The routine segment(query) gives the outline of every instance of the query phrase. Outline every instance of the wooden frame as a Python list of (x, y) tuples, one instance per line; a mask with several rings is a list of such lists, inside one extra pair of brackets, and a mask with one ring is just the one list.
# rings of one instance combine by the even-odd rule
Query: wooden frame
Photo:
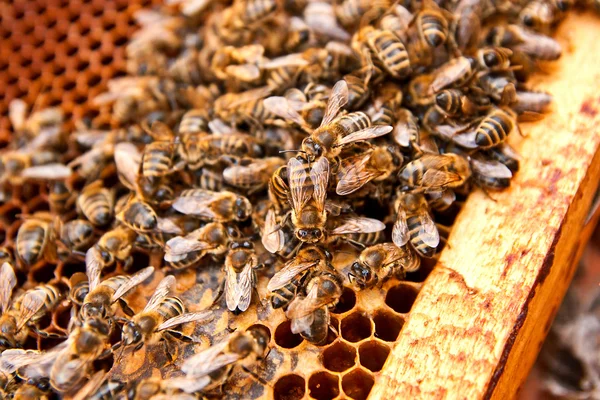
[(448, 247), (441, 255), (438, 265), (427, 279), (389, 358), (370, 395), (371, 399), (411, 398), (475, 399), (480, 398), (506, 399), (513, 398), (530, 370), (571, 279), (591, 228), (582, 232), (600, 177), (600, 21), (595, 14), (571, 14), (556, 33), (563, 46), (563, 58), (551, 65), (543, 65), (544, 71), (532, 81), (535, 88), (553, 93), (555, 101), (553, 111), (543, 121), (523, 126), (526, 139), (513, 134), (511, 141), (523, 156), (522, 166), (510, 189), (493, 195), (494, 201), (479, 191), (470, 196), (453, 229)]

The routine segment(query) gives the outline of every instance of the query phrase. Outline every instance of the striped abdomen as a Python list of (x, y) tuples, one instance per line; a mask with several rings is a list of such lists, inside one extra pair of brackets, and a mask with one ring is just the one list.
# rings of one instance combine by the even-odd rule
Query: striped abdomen
[[(269, 72), (267, 79), (267, 86), (271, 88), (275, 92), (281, 92), (293, 86), (295, 83), (300, 71), (299, 67), (295, 66), (286, 66), (284, 67), (277, 68)], [(262, 105), (262, 101), (258, 102)]]
[(346, 114), (336, 119), (335, 123), (343, 129), (343, 136), (365, 129), (371, 126), (371, 121), (367, 114), (361, 111)]
[(476, 131), (475, 141), (478, 147), (486, 149), (493, 147), (503, 142), (514, 127), (512, 119), (505, 113), (501, 111), (495, 111), (483, 119), (479, 125)]
[(43, 284), (31, 290), (39, 292), (37, 293), (41, 293), (44, 303), (42, 307), (30, 320), (32, 322), (38, 321), (58, 304), (61, 298), (61, 294), (58, 288), (52, 285)]
[(290, 282), (283, 287), (272, 292), (271, 295), (271, 303), (273, 309), (281, 308), (286, 306), (295, 298), (299, 288), (303, 283), (308, 274), (308, 271), (304, 271), (304, 273), (302, 273), (293, 278)]
[(418, 20), (419, 28), (419, 32), (428, 45), (435, 48), (439, 46), (445, 42), (447, 38), (447, 24), (442, 15), (434, 11), (425, 10), (419, 14)]
[(245, 1), (241, 1), (237, 4), (243, 4), (243, 6), (238, 9), (240, 12), (239, 19), (245, 24), (252, 24), (257, 22), (265, 18), (275, 11), (277, 7), (277, 4), (275, 0), (249, 0)]
[(40, 259), (46, 246), (47, 238), (46, 232), (48, 228), (47, 224), (36, 221), (25, 221), (18, 231), (16, 243), (17, 254), (26, 265), (32, 265)]
[(383, 30), (378, 30), (370, 33), (368, 39), (369, 46), (383, 65), (387, 72), (395, 78), (402, 78), (409, 75), (411, 71), (410, 63), (406, 47), (395, 34), (389, 31)]
[(182, 301), (177, 297), (173, 296), (169, 296), (164, 299), (161, 303), (156, 310), (162, 317), (164, 322), (170, 319), (185, 313), (185, 307)]
[(112, 200), (109, 196), (108, 190), (101, 190), (84, 196), (80, 196), (78, 200), (81, 211), (92, 224), (99, 226), (107, 225), (111, 220), (113, 216)]
[(173, 145), (168, 142), (154, 142), (147, 145), (144, 152), (142, 169), (144, 177), (161, 177), (169, 173), (173, 162)]
[(363, 233), (354, 233), (343, 235), (348, 239), (355, 243), (359, 243), (365, 246), (371, 246), (380, 242), (383, 241), (384, 235), (384, 231), (377, 231), (379, 232)]
[(207, 132), (208, 128), (207, 115), (205, 109), (192, 109), (184, 114), (181, 121), (179, 126), (178, 131), (180, 135), (185, 135), (198, 133), (203, 132)]
[(420, 236), (419, 233), (421, 227), (420, 220), (419, 216), (415, 215), (413, 216), (409, 216), (406, 221), (409, 229), (410, 242), (413, 248), (420, 254), (426, 257), (433, 257), (437, 248), (431, 247), (425, 243)]

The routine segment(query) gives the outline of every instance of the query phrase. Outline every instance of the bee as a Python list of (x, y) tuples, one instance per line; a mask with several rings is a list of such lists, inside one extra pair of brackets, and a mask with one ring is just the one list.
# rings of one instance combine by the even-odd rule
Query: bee
[[(356, 110), (362, 107), (368, 98), (371, 92), (369, 85), (365, 83), (365, 79), (357, 73), (353, 73), (344, 76), (344, 81), (346, 81), (348, 88), (348, 102), (346, 106), (350, 110)], [(381, 123), (378, 125), (385, 125), (387, 124)], [(373, 123), (375, 125), (374, 120)]]
[(340, 298), (343, 290), (341, 278), (336, 272), (323, 271), (311, 277), (306, 284), (305, 295), (296, 296), (290, 303), (286, 311), (286, 317), (291, 320), (291, 331), (300, 335), (307, 340), (318, 345), (326, 340), (329, 324), (329, 313), (328, 308), (336, 305)]
[(165, 254), (164, 258), (173, 269), (183, 269), (192, 266), (201, 260), (205, 255), (210, 254), (217, 256), (224, 254), (227, 250), (230, 234), (227, 228), (221, 223), (213, 222), (215, 223), (209, 223), (202, 227), (191, 232), (185, 236), (177, 236), (167, 241), (164, 248)]
[(390, 12), (384, 14), (379, 20), (378, 25), (380, 29), (391, 31), (402, 40), (406, 43), (408, 29), (414, 17), (410, 11), (401, 5), (399, 4), (390, 8)]
[(477, 126), (476, 131), (475, 142), (478, 147), (482, 149), (488, 149), (496, 146), (504, 142), (509, 134), (515, 128), (519, 133), (520, 130), (513, 111), (507, 108), (502, 109), (498, 108), (495, 108), (486, 115)]
[(209, 128), (209, 116), (207, 111), (203, 108), (199, 108), (195, 109), (188, 110), (182, 117), (178, 129), (178, 133), (180, 137), (193, 136), (204, 132), (208, 132)]
[(58, 225), (58, 221), (55, 220), (56, 229), (59, 231), (59, 236), (61, 244), (64, 245), (66, 251), (66, 255), (70, 254), (73, 251), (80, 251), (89, 247), (93, 241), (94, 235), (94, 227), (89, 221), (81, 219), (76, 219), (63, 224)]
[(436, 211), (443, 212), (449, 209), (454, 203), (456, 199), (456, 195), (454, 191), (449, 189), (441, 191), (437, 191), (426, 193), (426, 197), (428, 202), (431, 209)]
[(412, 72), (412, 67), (407, 48), (404, 42), (391, 31), (377, 28), (370, 25), (366, 25), (359, 30), (352, 39), (352, 46), (357, 53), (361, 55), (363, 59), (363, 63), (369, 70), (365, 79), (366, 84), (370, 81), (375, 62), (391, 76), (396, 79), (402, 79), (408, 77)]
[(438, 229), (430, 214), (427, 200), (423, 194), (413, 193), (398, 193), (395, 206), (397, 214), (392, 233), (392, 240), (395, 245), (400, 248), (410, 242), (411, 246), (421, 255), (425, 257), (432, 257), (435, 253), (436, 249), (439, 244), (440, 240)]
[(0, 264), (1, 266), (5, 262), (10, 264), (11, 265), (15, 265), (14, 260), (13, 252), (11, 248), (6, 246), (2, 246), (1, 248), (0, 246)]
[(554, 39), (521, 26), (512, 24), (504, 26), (497, 26), (491, 29), (486, 40), (491, 44), (497, 46), (509, 47), (515, 52), (521, 52), (535, 59), (551, 61), (559, 58), (562, 53), (561, 45)]
[(409, 148), (417, 149), (420, 144), (420, 132), (418, 122), (415, 116), (407, 108), (402, 108), (395, 114), (395, 122), (392, 135), (394, 142), (404, 149)]
[(435, 105), (437, 106), (437, 110), (450, 117), (463, 116), (467, 116), (475, 114), (480, 108), (480, 107), (459, 89), (445, 89), (436, 94), (435, 99)]
[(73, 191), (64, 181), (58, 180), (49, 183), (48, 200), (50, 210), (53, 214), (62, 215), (71, 210), (76, 201), (77, 196)]
[(117, 261), (122, 261), (126, 270), (130, 267), (133, 261), (131, 254), (135, 237), (134, 231), (122, 225), (118, 226), (103, 234), (95, 245), (87, 250), (86, 255), (86, 264), (93, 264), (99, 266), (100, 270), (110, 267)]
[(134, 199), (129, 200), (123, 209), (116, 216), (117, 220), (121, 222), (131, 229), (137, 232), (150, 232), (158, 230), (159, 218), (153, 208), (147, 203), (139, 199)]
[(289, 18), (289, 27), (285, 27), (288, 29), (288, 34), (284, 44), (284, 48), (286, 52), (290, 53), (306, 47), (310, 43), (314, 42), (315, 38), (312, 30), (301, 18), (293, 16)]
[[(519, 14), (519, 21), (525, 26), (544, 33), (549, 33), (551, 26), (555, 24), (560, 18), (562, 10), (557, 9), (555, 2), (551, 1), (533, 0), (535, 1), (528, 2)], [(566, 3), (560, 2), (561, 6)]]
[(484, 17), (484, 3), (480, 0), (460, 0), (453, 12), (454, 17), (451, 21), (450, 30), (452, 34), (452, 38), (460, 52), (465, 53), (473, 51), (479, 43), (479, 39), (482, 26), (482, 20)]
[(247, 310), (251, 302), (253, 289), (255, 291), (256, 277), (255, 270), (260, 267), (258, 263), (258, 259), (252, 242), (245, 240), (241, 241), (234, 241), (229, 244), (229, 249), (226, 256), (224, 265), (225, 273), (225, 296), (228, 309), (237, 315)]
[(412, 252), (410, 248), (405, 246), (399, 247), (392, 243), (381, 243), (367, 248), (362, 251), (358, 260), (353, 263), (350, 269), (351, 271), (348, 275), (350, 282), (360, 290), (381, 284), (391, 277), (404, 278), (406, 272), (412, 272), (418, 270), (420, 266), (420, 258)]
[(334, 6), (330, 3), (316, 1), (318, 2), (309, 2), (304, 9), (304, 17), (305, 21), (310, 28), (319, 35), (336, 40), (345, 42), (350, 39), (350, 35), (343, 28), (339, 26), (334, 9)]
[(522, 91), (517, 91), (516, 96), (516, 103), (513, 108), (516, 113), (518, 114), (527, 112), (542, 113), (548, 109), (552, 102), (552, 95), (544, 92)]
[(370, 181), (376, 182), (386, 179), (399, 169), (402, 163), (403, 159), (402, 155), (391, 146), (376, 146), (360, 155), (356, 155), (343, 159), (340, 164), (337, 175), (338, 179), (336, 190), (337, 195), (348, 195), (358, 190)]
[(372, 18), (377, 18), (381, 15), (391, 6), (391, 2), (387, 0), (367, 1), (369, 0), (344, 0), (344, 1), (334, 6), (335, 15), (342, 24), (347, 27), (352, 27), (359, 23), (362, 17), (368, 12)]
[(77, 200), (77, 208), (87, 219), (95, 225), (100, 227), (108, 225), (112, 221), (114, 212), (114, 204), (115, 200), (113, 191), (103, 187), (103, 182), (99, 180), (84, 187)]
[(469, 164), (463, 157), (452, 153), (448, 153), (443, 155), (425, 154), (419, 158), (410, 162), (403, 167), (399, 173), (399, 177), (404, 183), (406, 188), (415, 192), (426, 192), (443, 190), (447, 188), (451, 189), (462, 186), (471, 175)]
[(233, 5), (226, 9), (224, 13), (224, 26), (231, 29), (247, 29), (253, 26), (257, 26), (266, 19), (272, 16), (278, 8), (278, 3), (274, 0), (235, 0)]
[(102, 370), (97, 372), (92, 376), (89, 379), (84, 386), (77, 391), (72, 398), (72, 400), (107, 400), (117, 398), (118, 394), (124, 390), (126, 383), (114, 380), (106, 380), (106, 372)]
[(506, 70), (510, 67), (511, 57), (513, 54), (512, 50), (502, 47), (484, 47), (477, 50), (477, 61), (479, 65), (483, 70), (494, 71), (499, 71)]
[[(491, 73), (480, 76), (478, 80), (479, 86), (485, 94), (495, 101), (506, 104), (508, 100), (513, 94), (516, 91), (515, 86), (517, 83), (513, 73), (505, 74), (507, 73)], [(514, 94), (515, 98), (516, 94)]]
[(285, 164), (283, 159), (276, 157), (269, 157), (262, 159), (253, 159), (241, 160), (240, 164), (227, 167), (223, 171), (223, 177), (226, 182), (231, 185), (246, 190), (249, 195), (261, 190), (267, 186), (274, 172)]
[(272, 88), (266, 86), (239, 93), (226, 93), (215, 100), (213, 109), (215, 115), (224, 120), (238, 122), (246, 122), (253, 126), (273, 123), (277, 119), (277, 115), (264, 106), (264, 99), (271, 94)]
[(472, 157), (470, 161), (473, 181), (479, 186), (485, 190), (489, 189), (494, 190), (501, 190), (510, 187), (510, 180), (513, 175), (512, 171), (504, 164), (499, 161), (491, 161), (480, 159), (476, 157)]
[(115, 146), (111, 136), (107, 136), (105, 140), (96, 144), (90, 149), (77, 157), (67, 164), (68, 167), (77, 171), (78, 175), (90, 182), (94, 181), (99, 177), (101, 172), (114, 155), (114, 150)]
[(362, 248), (366, 245), (377, 243), (382, 236), (382, 232), (385, 228), (385, 224), (376, 219), (358, 216), (351, 214), (346, 214), (331, 219), (332, 227), (328, 231), (329, 236), (327, 242), (334, 244), (339, 241), (344, 241)]
[(126, 398), (133, 400), (166, 400), (168, 396), (180, 400), (196, 400), (205, 398), (196, 393), (196, 389), (195, 380), (184, 375), (180, 377), (164, 379), (162, 378), (153, 378), (141, 379), (137, 382), (133, 382), (131, 387), (126, 392)]
[(367, 112), (374, 126), (375, 125), (394, 125), (396, 119), (396, 115), (402, 104), (403, 96), (401, 88), (396, 84), (392, 82), (386, 82), (379, 87), (377, 96), (373, 101)]
[(497, 161), (505, 165), (512, 173), (516, 173), (519, 169), (519, 165), (520, 155), (506, 142), (487, 150), (484, 153), (486, 157), (492, 160)]
[(205, 393), (224, 385), (231, 374), (236, 365), (244, 364), (246, 366), (259, 363), (266, 357), (270, 342), (270, 332), (265, 326), (257, 324), (249, 327), (246, 331), (233, 333), (229, 338), (198, 353), (185, 360), (182, 366), (182, 370), (186, 375), (186, 385), (182, 390), (189, 393), (200, 391)]
[(270, 301), (273, 309), (285, 307), (294, 299), (310, 275), (311, 271), (316, 270), (326, 271), (333, 268), (331, 265), (332, 256), (328, 251), (316, 246), (309, 246), (300, 249), (296, 257), (285, 264), (282, 267), (270, 280), (266, 288), (270, 293)]
[(37, 323), (57, 305), (61, 299), (61, 293), (55, 286), (46, 284), (40, 285), (25, 292), (14, 301), (11, 308), (11, 295), (17, 281), (13, 268), (9, 263), (4, 263), (0, 268), (0, 308), (2, 312), (0, 319), (0, 349), (21, 347), (31, 332), (41, 337), (58, 337), (59, 335), (49, 333), (39, 329)]
[(433, 78), (429, 86), (428, 94), (431, 95), (437, 93), (443, 89), (454, 86), (455, 87), (463, 86), (467, 82), (474, 76), (476, 69), (476, 59), (462, 56), (460, 57), (454, 58), (442, 65), (435, 71)]
[(21, 149), (3, 153), (0, 157), (0, 163), (2, 167), (2, 174), (0, 177), (0, 181), (18, 185), (23, 183), (25, 177), (21, 176), (24, 171), (30, 168), (50, 164), (56, 165), (58, 161), (58, 154), (53, 151), (43, 150), (33, 150)]
[(12, 399), (17, 400), (49, 400), (51, 395), (51, 388), (49, 380), (46, 378), (41, 378), (37, 379), (30, 379), (21, 382), (18, 389), (12, 394)]
[(288, 176), (287, 165), (283, 165), (273, 172), (268, 185), (268, 193), (270, 202), (275, 208), (278, 213), (289, 208), (288, 200), (290, 195), (289, 192), (289, 186), (287, 182)]
[(174, 329), (179, 325), (190, 322), (203, 320), (207, 320), (212, 316), (210, 311), (186, 313), (185, 307), (182, 301), (177, 297), (169, 296), (173, 286), (176, 282), (174, 276), (170, 275), (161, 280), (147, 304), (141, 312), (135, 315), (127, 322), (123, 325), (122, 332), (122, 344), (126, 347), (134, 346), (134, 351), (139, 350), (144, 344), (149, 345), (155, 344), (161, 341), (176, 337), (191, 340)]
[(23, 222), (18, 231), (16, 241), (16, 252), (19, 260), (27, 266), (31, 266), (43, 258), (47, 260), (51, 261), (56, 259), (56, 250), (55, 239), (56, 233), (53, 224), (53, 218), (49, 213), (43, 212), (37, 212)]
[(247, 198), (227, 191), (215, 192), (203, 189), (189, 189), (181, 192), (179, 196), (175, 198), (172, 207), (179, 212), (186, 215), (192, 215), (204, 220), (219, 222), (242, 221), (248, 219), (252, 212), (252, 206)]
[(432, 2), (431, 2), (416, 14), (412, 23), (416, 28), (420, 40), (432, 48), (436, 48), (445, 43), (448, 35), (448, 23), (446, 18), (441, 9), (440, 9)]

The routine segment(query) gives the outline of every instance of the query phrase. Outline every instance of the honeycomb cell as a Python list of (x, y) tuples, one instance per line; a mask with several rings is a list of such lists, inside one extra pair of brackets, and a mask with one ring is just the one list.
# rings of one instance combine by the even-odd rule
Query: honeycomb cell
[(404, 321), (401, 317), (396, 315), (391, 312), (385, 310), (381, 310), (376, 312), (373, 318), (373, 321), (375, 325), (375, 337), (379, 338), (382, 340), (390, 342), (394, 342), (397, 338), (402, 328)]
[(0, 218), (5, 225), (6, 226), (10, 225), (18, 219), (18, 215), (22, 213), (21, 205), (15, 202), (9, 202), (0, 207)]
[(421, 265), (419, 269), (415, 272), (407, 273), (406, 278), (407, 281), (418, 282), (424, 282), (434, 268), (436, 261), (435, 259), (422, 258)]
[(302, 343), (303, 339), (299, 334), (294, 334), (291, 330), (291, 322), (288, 320), (286, 320), (280, 324), (279, 324), (275, 331), (275, 343), (279, 346), (283, 348), (291, 349), (296, 347)]
[(334, 372), (343, 372), (353, 367), (356, 363), (356, 352), (355, 348), (343, 342), (339, 341), (326, 348), (323, 352), (322, 357), (323, 366), (327, 369)]
[(347, 312), (353, 309), (356, 303), (356, 295), (354, 291), (348, 287), (344, 287), (343, 291), (338, 303), (332, 311), (333, 313), (340, 314)]
[(345, 394), (349, 397), (356, 400), (366, 400), (374, 384), (374, 379), (372, 375), (361, 369), (356, 369), (345, 375), (342, 379), (342, 388)]
[(148, 254), (137, 251), (136, 251), (132, 253), (133, 261), (132, 265), (130, 267), (126, 272), (131, 274), (140, 270), (147, 267), (149, 264), (150, 259), (148, 255)]
[(390, 352), (390, 348), (386, 345), (377, 341), (371, 341), (360, 344), (359, 351), (360, 364), (366, 368), (373, 372), (377, 372), (381, 370)]
[(46, 283), (50, 281), (55, 278), (56, 265), (49, 263), (45, 262), (40, 265), (35, 267), (32, 271), (32, 278), (35, 282), (42, 283)]
[(327, 400), (335, 398), (339, 395), (339, 377), (323, 370), (314, 374), (309, 378), (308, 387), (310, 396), (315, 399), (320, 400)]
[(371, 321), (364, 313), (357, 311), (344, 318), (341, 322), (341, 336), (349, 342), (358, 342), (369, 337), (370, 337), (372, 324)]
[(60, 268), (60, 275), (63, 277), (68, 278), (78, 272), (82, 272), (82, 273), (86, 271), (86, 267), (84, 262), (70, 261), (63, 263), (61, 267)]
[(290, 374), (281, 377), (278, 379), (273, 388), (274, 400), (299, 400), (303, 398), (305, 393), (305, 380), (301, 376), (294, 374)]
[(402, 283), (389, 289), (385, 299), (385, 303), (391, 308), (395, 311), (399, 313), (407, 313), (411, 310), (413, 303), (414, 303), (418, 293), (417, 289), (415, 287)]

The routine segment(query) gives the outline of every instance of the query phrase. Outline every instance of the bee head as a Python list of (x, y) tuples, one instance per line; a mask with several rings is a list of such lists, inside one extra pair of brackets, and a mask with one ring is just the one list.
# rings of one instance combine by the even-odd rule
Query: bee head
[(351, 272), (348, 277), (351, 283), (359, 289), (363, 289), (371, 284), (373, 280), (373, 276), (371, 268), (357, 261), (352, 264), (351, 268)]
[(297, 238), (302, 242), (313, 243), (320, 241), (324, 236), (324, 234), (322, 230), (318, 228), (311, 228), (309, 229), (297, 229), (295, 233)]
[(141, 342), (142, 338), (139, 325), (132, 321), (129, 321), (123, 325), (122, 332), (122, 340), (125, 346), (137, 345)]
[(302, 144), (302, 148), (309, 156), (311, 159), (317, 158), (321, 156), (323, 152), (323, 149), (321, 145), (314, 141), (314, 139), (310, 137), (308, 137), (303, 140)]
[(247, 219), (251, 215), (252, 211), (252, 207), (248, 199), (242, 196), (236, 198), (234, 206), (235, 218), (239, 221), (243, 221)]

